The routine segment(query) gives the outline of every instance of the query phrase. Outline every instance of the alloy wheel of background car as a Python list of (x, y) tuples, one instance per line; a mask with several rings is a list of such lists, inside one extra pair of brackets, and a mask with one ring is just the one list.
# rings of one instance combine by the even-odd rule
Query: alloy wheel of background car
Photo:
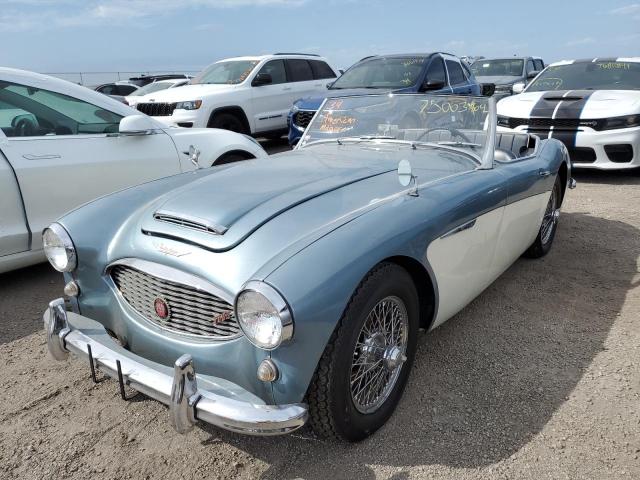
[(370, 413), (375, 411), (385, 402), (396, 383), (400, 373), (402, 365), (406, 359), (406, 352), (408, 336), (408, 316), (404, 302), (399, 298), (394, 296), (384, 298), (372, 309), (363, 325), (353, 353), (353, 360), (351, 366), (351, 392), (352, 400), (357, 410), (362, 413)]
[[(394, 263), (382, 263), (367, 274), (353, 295), (320, 360), (307, 394), (311, 426), (319, 436), (337, 438), (349, 441), (359, 441), (370, 435), (383, 425), (392, 414), (400, 399), (413, 363), (416, 348), (419, 322), (419, 303), (416, 288), (411, 277), (405, 269)], [(358, 372), (366, 374), (360, 367), (369, 361), (380, 375), (368, 375), (368, 383), (380, 382), (379, 387), (361, 391), (358, 387), (367, 385), (359, 382)], [(396, 322), (391, 335), (387, 336), (393, 318)], [(385, 364), (385, 353), (388, 367), (376, 368)], [(381, 353), (378, 348), (385, 344)]]
[(551, 192), (538, 234), (535, 241), (524, 254), (525, 257), (532, 258), (539, 258), (547, 254), (551, 248), (557, 229), (560, 214), (561, 196), (561, 188), (560, 177), (557, 176), (555, 183)]

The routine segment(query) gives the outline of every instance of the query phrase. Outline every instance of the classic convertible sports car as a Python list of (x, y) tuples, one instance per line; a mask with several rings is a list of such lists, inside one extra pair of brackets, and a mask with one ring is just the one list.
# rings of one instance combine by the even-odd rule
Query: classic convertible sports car
[[(308, 420), (318, 434), (357, 442), (386, 423), (400, 399), (414, 359), (419, 328), (433, 330), (465, 306), (523, 254), (537, 258), (550, 251), (567, 187), (574, 187), (566, 148), (559, 142), (525, 134), (496, 134), (495, 100), (478, 97), (388, 94), (326, 100), (294, 151), (257, 161), (252, 160), (166, 178), (99, 199), (54, 222), (44, 233), (45, 248), (51, 264), (65, 275), (67, 299), (53, 300), (44, 316), (49, 352), (60, 361), (70, 353), (87, 361), (94, 380), (97, 369), (118, 380), (123, 398), (127, 386), (169, 405), (170, 421), (178, 432), (187, 432), (198, 420), (246, 434), (264, 435), (292, 432)], [(421, 115), (416, 128), (403, 129), (386, 121), (410, 112)]]

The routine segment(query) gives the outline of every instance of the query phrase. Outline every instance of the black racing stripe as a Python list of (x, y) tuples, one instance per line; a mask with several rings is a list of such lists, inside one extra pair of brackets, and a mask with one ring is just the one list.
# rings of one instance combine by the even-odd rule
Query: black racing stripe
[(556, 107), (559, 101), (558, 98), (560, 98), (568, 91), (550, 91), (544, 92), (531, 111), (530, 118), (551, 118)]
[[(562, 101), (555, 115), (555, 119), (580, 119), (584, 108), (589, 99), (594, 92), (591, 90), (573, 90), (567, 98), (570, 98)], [(578, 128), (562, 130), (554, 127), (551, 138), (555, 138), (561, 141), (570, 149), (575, 148)]]

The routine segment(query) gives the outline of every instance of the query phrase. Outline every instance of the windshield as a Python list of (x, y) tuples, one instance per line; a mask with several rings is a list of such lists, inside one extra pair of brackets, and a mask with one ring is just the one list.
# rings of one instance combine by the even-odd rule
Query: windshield
[(131, 93), (130, 96), (141, 96), (162, 90), (167, 89), (175, 84), (174, 82), (153, 82)]
[(530, 92), (558, 90), (598, 89), (619, 90), (640, 90), (640, 63), (632, 62), (613, 62), (607, 61), (599, 62), (581, 62), (570, 64), (551, 66), (542, 72), (528, 87), (525, 91)]
[(238, 84), (243, 82), (250, 74), (259, 62), (258, 60), (239, 60), (237, 61), (224, 61), (213, 64), (197, 75), (191, 82), (191, 84)]
[(330, 89), (372, 88), (391, 89), (405, 88), (413, 85), (417, 82), (423, 67), (426, 57), (417, 56), (406, 57), (376, 58), (363, 61), (353, 66), (334, 82)]
[(480, 60), (474, 63), (471, 67), (474, 76), (523, 76), (523, 71), (524, 63), (523, 59), (496, 59), (494, 60)]
[(487, 97), (442, 96), (419, 94), (386, 94), (331, 98), (326, 100), (309, 125), (300, 142), (299, 149), (318, 143), (335, 142), (339, 144), (368, 142), (404, 144), (412, 148), (438, 148), (453, 149), (481, 161), (487, 144), (487, 128), (491, 122), (487, 121), (490, 114), (489, 101)]

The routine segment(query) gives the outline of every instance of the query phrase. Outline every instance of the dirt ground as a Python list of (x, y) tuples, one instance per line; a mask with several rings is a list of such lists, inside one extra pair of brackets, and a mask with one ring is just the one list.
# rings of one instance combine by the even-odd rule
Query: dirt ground
[(640, 479), (640, 174), (579, 173), (578, 187), (567, 196), (553, 250), (543, 260), (520, 260), (474, 302), (446, 324), (421, 339), (415, 365), (402, 402), (386, 426), (367, 441), (351, 445), (316, 440), (308, 430), (291, 436), (263, 438), (241, 436), (201, 425), (182, 437), (169, 428), (167, 408), (145, 397), (123, 402), (113, 380), (92, 384), (87, 365), (79, 361), (53, 362), (46, 353), (41, 317), (48, 300), (61, 295), (62, 278), (45, 264), (0, 276), (0, 479), (194, 479), (199, 478), (330, 479), (547, 479)]

